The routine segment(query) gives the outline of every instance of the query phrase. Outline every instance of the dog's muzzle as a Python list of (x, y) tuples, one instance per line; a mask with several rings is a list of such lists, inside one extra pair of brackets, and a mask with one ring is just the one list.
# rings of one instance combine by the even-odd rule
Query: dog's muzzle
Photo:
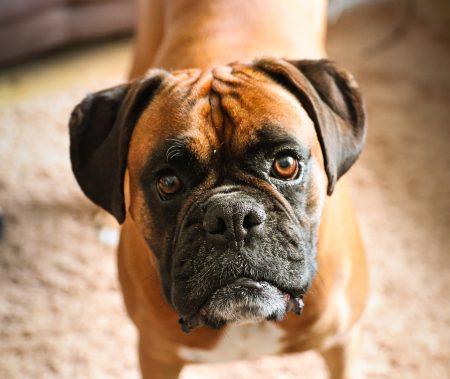
[(239, 324), (248, 322), (271, 321), (281, 321), (289, 311), (300, 314), (303, 308), (303, 297), (308, 285), (305, 273), (304, 258), (298, 259), (296, 251), (302, 248), (301, 234), (271, 197), (261, 191), (246, 187), (222, 188), (220, 192), (215, 192), (206, 199), (197, 202), (184, 218), (179, 246), (176, 250), (173, 266), (175, 271), (175, 285), (172, 300), (181, 316), (180, 323), (183, 331), (188, 332), (203, 325), (218, 329), (226, 324)]
[(213, 328), (219, 328), (224, 326), (225, 322), (236, 324), (248, 322), (269, 321), (281, 321), (287, 312), (293, 312), (298, 315), (301, 315), (304, 305), (302, 295), (295, 297), (288, 293), (282, 291), (275, 286), (263, 281), (259, 282), (246, 278), (240, 278), (233, 283), (217, 290), (211, 297), (202, 309), (195, 315), (187, 318), (181, 317), (179, 321), (182, 330), (187, 333), (206, 324)]

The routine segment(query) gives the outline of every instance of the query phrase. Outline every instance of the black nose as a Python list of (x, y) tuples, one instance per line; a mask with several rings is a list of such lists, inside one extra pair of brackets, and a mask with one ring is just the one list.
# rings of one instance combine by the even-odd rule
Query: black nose
[(263, 208), (257, 204), (254, 200), (233, 200), (226, 198), (219, 201), (211, 202), (206, 211), (203, 222), (203, 227), (209, 237), (216, 240), (241, 242), (250, 234), (255, 234), (262, 231), (264, 222), (266, 218), (266, 214)]

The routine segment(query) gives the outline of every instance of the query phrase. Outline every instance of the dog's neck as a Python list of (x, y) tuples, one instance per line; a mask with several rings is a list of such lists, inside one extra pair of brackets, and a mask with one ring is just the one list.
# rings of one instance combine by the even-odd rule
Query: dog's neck
[(161, 44), (152, 65), (169, 69), (179, 69), (191, 67), (204, 68), (237, 60), (251, 60), (258, 56), (267, 55), (296, 59), (317, 59), (325, 56), (324, 45), (326, 30), (326, 0), (214, 0), (199, 0), (195, 1), (183, 0), (171, 0), (165, 2), (163, 28)]

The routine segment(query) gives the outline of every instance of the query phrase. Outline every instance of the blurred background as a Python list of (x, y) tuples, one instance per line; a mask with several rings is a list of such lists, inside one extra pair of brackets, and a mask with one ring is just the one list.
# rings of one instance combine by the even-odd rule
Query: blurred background
[[(137, 9), (135, 0), (0, 0), (0, 378), (138, 378), (135, 332), (125, 313), (116, 277), (115, 245), (116, 228), (105, 226), (96, 219), (97, 210), (81, 193), (71, 173), (68, 150), (67, 120), (72, 109), (86, 94), (125, 81), (131, 63), (133, 26)], [(364, 319), (361, 368), (366, 378), (450, 378), (450, 2), (446, 0), (390, 0), (383, 1), (331, 0), (327, 46), (329, 56), (354, 73), (362, 87), (369, 115), (369, 136), (363, 155), (349, 174), (353, 197), (367, 249), (371, 273), (371, 298)], [(182, 379), (271, 378), (325, 378), (324, 364), (312, 351), (301, 355), (263, 358), (258, 361), (187, 367), (182, 374)]]

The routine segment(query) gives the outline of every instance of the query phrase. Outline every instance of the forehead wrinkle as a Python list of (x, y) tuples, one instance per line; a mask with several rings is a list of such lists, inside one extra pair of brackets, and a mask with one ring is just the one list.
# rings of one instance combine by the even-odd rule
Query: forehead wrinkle
[(202, 74), (202, 71), (199, 69), (185, 69), (187, 70), (182, 70), (172, 71), (171, 74), (171, 78), (173, 79), (170, 81), (176, 85), (190, 86), (194, 84), (194, 83), (198, 81)]
[[(133, 172), (141, 167), (147, 156), (153, 152), (155, 148), (166, 140), (172, 138), (190, 137), (189, 144), (195, 154), (201, 161), (208, 162), (214, 145), (218, 142), (211, 124), (209, 97), (211, 90), (211, 73), (203, 73), (199, 70), (189, 70), (176, 73), (167, 81), (158, 94), (147, 107), (137, 121), (131, 140), (129, 154), (129, 163)], [(172, 148), (171, 150), (162, 152), (169, 158), (180, 154), (179, 149)]]
[[(266, 108), (272, 108), (272, 98), (271, 93), (264, 97), (267, 91), (266, 85), (271, 82), (247, 65), (234, 63), (229, 66), (221, 67), (216, 68), (213, 72), (213, 90), (217, 93), (220, 98), (221, 109), (225, 117), (223, 139), (227, 144), (232, 154), (239, 154), (248, 143), (255, 138), (255, 134), (258, 129), (263, 126), (264, 117), (270, 119), (272, 115), (271, 110), (269, 115)], [(267, 103), (270, 101), (269, 107), (263, 102)]]
[(202, 161), (209, 161), (214, 148), (218, 143), (219, 138), (212, 122), (211, 109), (209, 98), (200, 98), (194, 108), (195, 116), (193, 120), (193, 124), (182, 135), (189, 138), (191, 148)]
[(210, 121), (211, 125), (211, 131), (210, 135), (211, 143), (217, 145), (219, 147), (223, 139), (224, 121), (223, 110), (222, 112), (220, 95), (218, 94), (212, 89), (209, 94)]
[(212, 98), (212, 105), (214, 105), (215, 112), (211, 114), (221, 114), (215, 121), (215, 127), (220, 145), (228, 145), (227, 151), (229, 155), (233, 149), (233, 143), (237, 129), (240, 125), (244, 124), (240, 118), (240, 113), (239, 109), (242, 108), (242, 96), (241, 96), (243, 81), (232, 72), (232, 68), (228, 66), (221, 66), (214, 69), (213, 74), (214, 78), (213, 80), (212, 91), (214, 95)]
[(215, 112), (214, 101), (210, 100), (214, 96), (212, 88), (213, 84), (213, 76), (211, 70), (206, 70), (201, 73), (195, 82), (190, 84), (188, 100), (192, 107), (192, 119), (193, 125), (190, 126), (184, 135), (190, 137), (192, 142), (191, 147), (203, 161), (208, 161), (214, 149), (214, 146), (217, 146), (220, 139), (214, 120), (215, 116), (211, 113)]
[(255, 129), (255, 126), (252, 121), (251, 106), (242, 95), (245, 91), (240, 91), (236, 88), (233, 87), (228, 89), (225, 94), (222, 90), (218, 95), (220, 100), (218, 108), (222, 114), (221, 137), (222, 143), (227, 145), (231, 153), (239, 151), (239, 146), (245, 145), (247, 140), (251, 139)]
[(185, 70), (176, 71), (171, 73), (171, 79), (165, 87), (161, 92), (164, 98), (169, 99), (175, 99), (181, 104), (192, 106), (196, 102), (192, 102), (192, 89), (195, 88), (195, 84), (199, 81), (202, 75), (201, 70), (197, 69), (189, 69)]
[[(229, 87), (221, 94), (222, 106), (232, 122), (235, 130), (229, 134), (231, 138), (228, 142), (232, 151), (239, 153), (256, 137), (255, 133), (269, 123), (275, 123), (279, 125), (280, 129), (288, 132), (308, 145), (315, 146), (316, 134), (312, 121), (296, 98), (290, 93), (253, 70), (244, 67), (245, 71), (241, 70), (236, 72), (240, 77), (244, 76), (246, 80), (240, 80), (238, 85), (242, 90), (238, 91)], [(223, 89), (225, 84), (217, 87)]]

